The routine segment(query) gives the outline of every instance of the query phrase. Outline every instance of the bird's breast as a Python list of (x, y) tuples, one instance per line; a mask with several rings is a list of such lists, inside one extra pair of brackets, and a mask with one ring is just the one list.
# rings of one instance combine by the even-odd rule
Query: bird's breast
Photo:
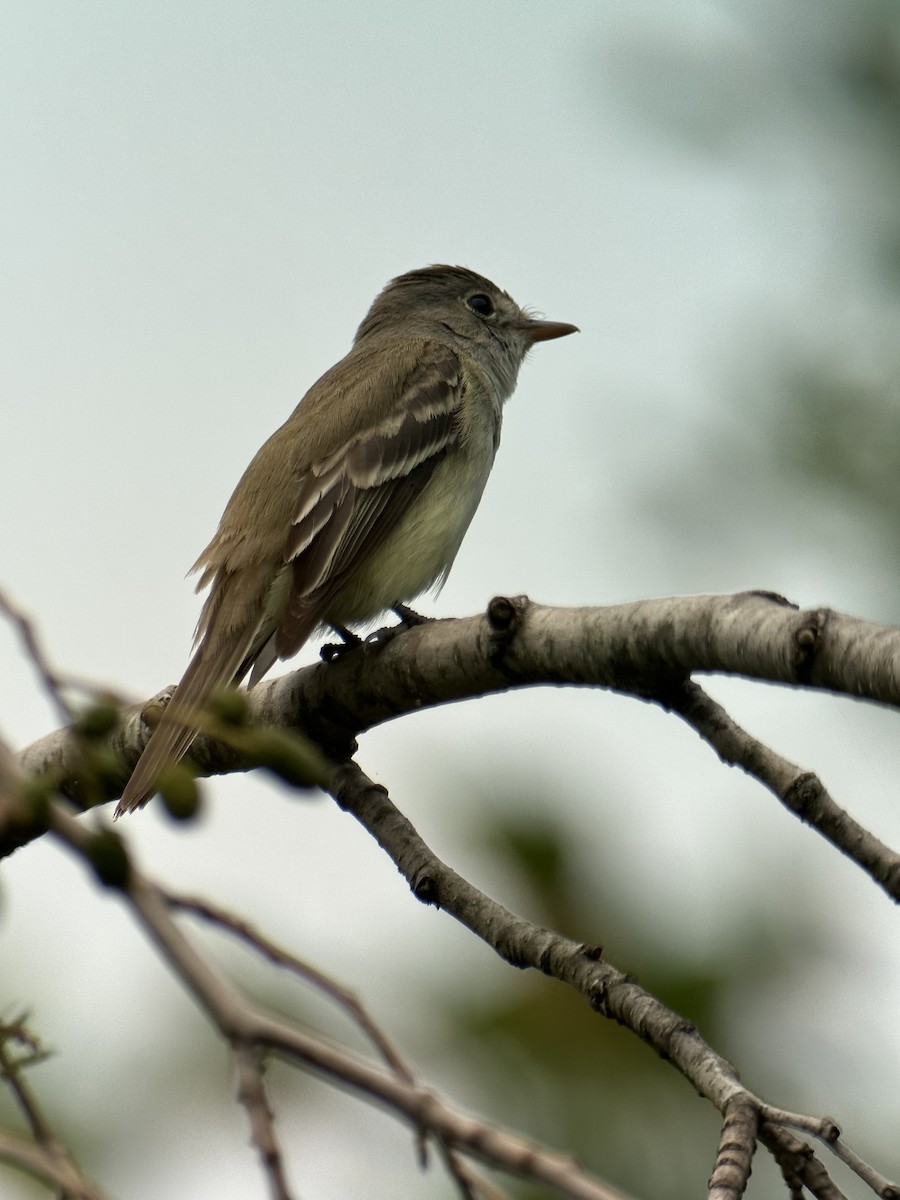
[(486, 429), (477, 436), (464, 437), (439, 463), (422, 492), (387, 538), (346, 584), (328, 609), (327, 620), (342, 624), (366, 623), (397, 603), (410, 601), (434, 585), (441, 585), (450, 569), (481, 498), (494, 458), (494, 433)]

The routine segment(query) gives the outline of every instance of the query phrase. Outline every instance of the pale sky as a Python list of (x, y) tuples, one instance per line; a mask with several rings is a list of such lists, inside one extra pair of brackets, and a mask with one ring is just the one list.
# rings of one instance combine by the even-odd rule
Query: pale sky
[[(881, 620), (897, 620), (896, 586), (859, 516), (787, 489), (760, 451), (753, 415), (785, 401), (776, 372), (779, 349), (830, 355), (863, 371), (877, 360), (895, 314), (871, 286), (871, 260), (889, 200), (866, 182), (879, 153), (855, 112), (815, 101), (822, 67), (852, 35), (839, 7), (702, 1), (446, 4), (12, 2), (0, 17), (0, 336), (2, 567), (0, 583), (35, 619), (56, 665), (144, 698), (181, 675), (200, 604), (183, 574), (208, 540), (240, 471), (317, 376), (343, 354), (372, 298), (392, 275), (432, 262), (463, 263), (489, 276), (524, 304), (581, 327), (581, 335), (535, 348), (508, 409), (497, 467), (445, 590), (419, 607), (442, 616), (476, 613), (499, 591), (566, 606), (759, 586)], [(897, 983), (895, 913), (876, 889), (758, 788), (722, 768), (692, 734), (653, 709), (603, 694), (534, 691), (421, 715), (364, 736), (359, 757), (442, 857), (512, 908), (517, 887), (466, 834), (486, 789), (511, 806), (518, 781), (540, 779), (591, 855), (612, 856), (635, 906), (713, 959), (745, 905), (766, 905), (790, 875), (812, 909), (842, 895), (827, 921), (835, 979), (854, 961), (854, 986), (813, 980), (802, 995), (764, 999), (740, 1027), (748, 1058), (757, 1052), (774, 1011), (802, 1011), (812, 1065), (788, 1104), (851, 1087), (871, 1112), (896, 1094), (897, 1078), (849, 1078), (832, 1060), (849, 1012), (896, 1063), (900, 1023), (880, 1006), (886, 982)], [(127, 1138), (174, 1022), (204, 1026), (121, 913), (59, 848), (35, 844), (3, 866), (1, 1011), (24, 1006), (59, 1056), (41, 1070), (40, 1085), (98, 1095), (90, 1123), (122, 1123), (122, 1161), (109, 1189), (134, 1200), (263, 1194), (223, 1057), (219, 1114), (181, 1146), (186, 1113), (161, 1108), (150, 1116), (142, 1163)], [(264, 780), (237, 777), (210, 787), (210, 816), (195, 829), (174, 829), (151, 807), (125, 830), (152, 874), (231, 904), (362, 992), (401, 1043), (428, 1023), (403, 1007), (411, 976), (454, 987), (481, 971), (492, 988), (503, 973), (450, 919), (416, 905), (387, 859), (329, 801), (299, 802)], [(818, 770), (839, 801), (888, 842), (898, 843), (896, 716), (769, 688), (716, 683), (712, 691), (788, 758)], [(318, 1127), (298, 1104), (281, 1121), (304, 1200), (374, 1194), (364, 1184), (377, 1170), (386, 1195), (444, 1196), (440, 1172), (419, 1178), (405, 1131), (317, 1090)], [(17, 745), (45, 734), (56, 721), (11, 631), (0, 623), (0, 730)], [(364, 1149), (334, 1156), (338, 1122)], [(424, 1078), (445, 1073), (417, 1048)], [(227, 1160), (231, 1192), (214, 1174)]]

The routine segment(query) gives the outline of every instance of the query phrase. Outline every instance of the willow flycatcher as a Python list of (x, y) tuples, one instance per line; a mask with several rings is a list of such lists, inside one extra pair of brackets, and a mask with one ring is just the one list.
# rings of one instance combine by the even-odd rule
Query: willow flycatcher
[(503, 405), (513, 392), (521, 364), (532, 344), (577, 332), (576, 326), (532, 318), (491, 281), (465, 268), (437, 264), (391, 280), (376, 299), (359, 328), (350, 352), (315, 383), (288, 419), (258, 451), (232, 494), (214, 537), (192, 570), (201, 572), (197, 590), (211, 584), (196, 630), (196, 651), (122, 794), (117, 816), (145, 804), (161, 769), (184, 755), (197, 734), (195, 716), (214, 690), (250, 675), (250, 687), (277, 661), (296, 654), (318, 626), (364, 623), (445, 580), (482, 495), (499, 443)]

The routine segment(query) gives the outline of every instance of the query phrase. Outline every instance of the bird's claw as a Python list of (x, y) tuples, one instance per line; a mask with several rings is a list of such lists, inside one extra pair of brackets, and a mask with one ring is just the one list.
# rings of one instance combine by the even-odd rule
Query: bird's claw
[(320, 651), (320, 658), (327, 663), (335, 661), (344, 655), (362, 644), (362, 639), (357, 635), (345, 627), (337, 625), (331, 625), (342, 641), (338, 643), (330, 643), (323, 645)]
[(385, 626), (373, 632), (366, 637), (365, 644), (383, 648), (399, 634), (405, 632), (410, 629), (433, 621), (435, 618), (421, 615), (405, 605), (397, 603), (390, 608), (399, 617), (399, 623), (392, 626)]
[(399, 603), (392, 606), (391, 610), (396, 614), (400, 621), (402, 627), (410, 628), (420, 625), (428, 623), (435, 620), (435, 618), (421, 615), (405, 604)]

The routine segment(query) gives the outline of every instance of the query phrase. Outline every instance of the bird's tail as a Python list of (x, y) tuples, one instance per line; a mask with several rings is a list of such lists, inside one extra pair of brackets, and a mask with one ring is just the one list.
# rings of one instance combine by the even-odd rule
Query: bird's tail
[(218, 687), (234, 682), (247, 655), (248, 641), (253, 634), (252, 630), (244, 632), (231, 631), (230, 646), (216, 645), (218, 639), (207, 637), (199, 646), (162, 716), (160, 722), (143, 751), (123, 792), (116, 811), (117, 817), (143, 806), (153, 794), (157, 777), (164, 767), (181, 759), (199, 733), (198, 716), (209, 697)]
[(201, 641), (155, 730), (142, 753), (125, 788), (116, 811), (117, 817), (143, 806), (154, 792), (156, 780), (164, 767), (181, 759), (199, 733), (198, 721), (204, 705), (219, 686), (240, 682), (252, 668), (250, 687), (259, 680), (277, 659), (295, 655), (323, 618), (330, 594), (324, 591), (311, 600), (301, 597), (289, 602), (286, 584), (291, 574), (275, 573), (264, 563), (252, 570), (230, 573), (219, 571), (197, 626)]

